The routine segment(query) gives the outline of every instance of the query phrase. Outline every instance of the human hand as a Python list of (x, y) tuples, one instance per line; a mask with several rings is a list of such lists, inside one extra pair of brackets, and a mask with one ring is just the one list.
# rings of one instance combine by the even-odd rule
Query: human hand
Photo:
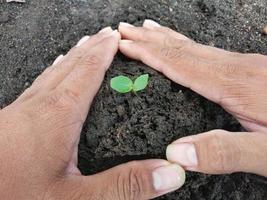
[(97, 34), (91, 37), (86, 36), (65, 56), (59, 56), (51, 67), (47, 68), (44, 73), (39, 76), (30, 88), (25, 91), (15, 102), (0, 111), (0, 157), (1, 161), (0, 170), (0, 191), (1, 199), (15, 200), (42, 199), (62, 199), (66, 200), (87, 199), (149, 199), (166, 193), (176, 189), (183, 185), (185, 177), (184, 170), (177, 165), (163, 160), (150, 160), (133, 162), (116, 167), (100, 174), (89, 176), (82, 176), (77, 167), (77, 156), (80, 133), (92, 101), (100, 86), (106, 71), (110, 65), (118, 49), (120, 34), (107, 27)]
[(119, 30), (123, 39), (120, 43), (119, 47), (122, 53), (131, 58), (143, 61), (144, 63), (161, 72), (175, 82), (189, 88), (212, 101), (219, 104), (227, 111), (233, 115), (245, 128), (252, 132), (236, 133), (232, 133), (221, 130), (215, 130), (197, 135), (182, 138), (169, 145), (166, 152), (168, 160), (174, 163), (178, 163), (188, 170), (206, 173), (216, 174), (238, 172), (243, 171), (258, 174), (267, 177), (267, 102), (267, 94), (266, 90), (267, 82), (267, 57), (259, 54), (243, 54), (230, 52), (196, 43), (183, 35), (161, 25), (151, 20), (146, 20), (142, 27), (137, 27), (124, 23), (120, 23)]

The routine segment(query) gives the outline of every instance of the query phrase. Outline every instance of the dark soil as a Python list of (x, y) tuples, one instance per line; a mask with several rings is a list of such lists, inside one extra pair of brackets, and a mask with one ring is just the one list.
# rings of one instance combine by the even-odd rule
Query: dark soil
[[(28, 0), (26, 4), (6, 3), (0, 3), (0, 107), (4, 107), (13, 101), (59, 54), (66, 53), (83, 35), (95, 33), (103, 27), (111, 25), (115, 28), (120, 21), (126, 21), (139, 26), (145, 18), (151, 18), (184, 34), (199, 42), (223, 48), (228, 50), (244, 52), (255, 52), (267, 54), (267, 37), (262, 34), (262, 30), (267, 24), (267, 0), (118, 0)], [(229, 115), (219, 107), (187, 89), (175, 84), (163, 76), (140, 63), (126, 59), (123, 55), (118, 55), (107, 75), (103, 85), (96, 99), (82, 133), (79, 151), (79, 167), (83, 174), (92, 174), (130, 160), (149, 158), (164, 158), (166, 145), (178, 138), (218, 128), (234, 131), (241, 129), (240, 125)], [(205, 199), (226, 200), (237, 199), (242, 200), (267, 199), (267, 179), (253, 175), (241, 173), (229, 175), (213, 176), (194, 173), (187, 173), (187, 184), (178, 191), (160, 198), (169, 200), (176, 199)], [(151, 79), (148, 89), (137, 96), (132, 94), (120, 95), (110, 90), (108, 83), (113, 76), (123, 74), (133, 77), (143, 73), (150, 73)]]

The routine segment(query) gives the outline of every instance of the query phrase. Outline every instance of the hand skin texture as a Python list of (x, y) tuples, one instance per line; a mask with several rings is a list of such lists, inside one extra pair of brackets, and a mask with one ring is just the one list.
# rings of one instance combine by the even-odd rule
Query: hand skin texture
[[(267, 58), (260, 55), (247, 55), (228, 52), (195, 43), (184, 36), (160, 25), (150, 20), (146, 20), (143, 27), (135, 27), (121, 22), (119, 28), (120, 33), (109, 28), (104, 29), (92, 37), (86, 36), (66, 55), (59, 56), (51, 67), (47, 68), (25, 92), (12, 104), (0, 111), (0, 191), (1, 199), (16, 200), (35, 200), (52, 199), (76, 200), (85, 199), (91, 200), (134, 199), (140, 200), (153, 198), (175, 190), (181, 187), (185, 180), (185, 173), (179, 164), (188, 170), (209, 173), (229, 173), (239, 171), (244, 171), (266, 176), (267, 155), (267, 121), (266, 117), (267, 109), (265, 88), (267, 84)], [(141, 60), (148, 65), (164, 74), (174, 81), (189, 88), (222, 106), (239, 120), (241, 124), (251, 132), (233, 134), (221, 130), (217, 130), (195, 136), (180, 139), (169, 145), (167, 149), (167, 157), (169, 161), (161, 160), (152, 160), (136, 161), (121, 165), (99, 174), (83, 177), (77, 167), (77, 153), (80, 133), (91, 103), (101, 84), (106, 71), (110, 65), (118, 49), (131, 58)], [(120, 41), (122, 36), (124, 40)]]
[(214, 130), (204, 133), (179, 139), (168, 146), (166, 153), (167, 159), (172, 163), (176, 163), (181, 165), (187, 170), (213, 174), (218, 174), (238, 172), (244, 172), (253, 173), (267, 177), (267, 56), (256, 54), (245, 54), (230, 52), (196, 43), (188, 38), (151, 20), (146, 20), (142, 27), (135, 27), (126, 23), (120, 23), (119, 30), (123, 39), (119, 45), (120, 51), (130, 58), (140, 60), (149, 66), (161, 72), (175, 82), (189, 88), (210, 100), (220, 105), (237, 119), (248, 132), (231, 133), (223, 130)]
[(117, 199), (124, 200), (133, 199), (140, 200), (153, 198), (177, 189), (182, 186), (185, 180), (185, 172), (179, 165), (170, 163), (164, 160), (148, 160), (131, 162), (114, 168), (96, 175), (88, 176), (82, 176), (77, 167), (77, 156), (80, 133), (91, 103), (101, 84), (105, 74), (112, 61), (114, 56), (117, 52), (120, 39), (120, 34), (108, 27), (91, 37), (85, 36), (67, 55), (58, 57), (52, 66), (47, 68), (44, 73), (39, 76), (30, 88), (25, 91), (15, 102), (0, 111), (0, 198), (4, 200), (110, 200)]

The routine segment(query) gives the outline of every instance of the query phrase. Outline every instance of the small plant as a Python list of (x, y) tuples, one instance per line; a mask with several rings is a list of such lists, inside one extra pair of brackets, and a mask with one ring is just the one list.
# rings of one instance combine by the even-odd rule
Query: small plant
[(110, 84), (111, 88), (120, 93), (127, 93), (132, 91), (135, 93), (142, 90), (146, 88), (148, 84), (149, 75), (148, 74), (144, 74), (144, 75), (139, 76), (134, 82), (129, 78), (125, 76), (118, 76), (111, 79)]

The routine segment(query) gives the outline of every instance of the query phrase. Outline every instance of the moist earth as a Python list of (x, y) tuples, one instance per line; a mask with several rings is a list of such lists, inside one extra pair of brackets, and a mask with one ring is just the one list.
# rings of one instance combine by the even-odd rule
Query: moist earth
[[(164, 25), (176, 30), (201, 43), (233, 51), (267, 54), (267, 37), (262, 34), (262, 30), (267, 24), (267, 0), (113, 0), (27, 0), (25, 4), (7, 3), (2, 0), (0, 7), (0, 107), (4, 107), (16, 99), (32, 82), (58, 55), (66, 53), (82, 36), (94, 34), (102, 28), (110, 25), (115, 29), (120, 21), (140, 25), (145, 18), (153, 19)], [(115, 59), (94, 102), (82, 132), (79, 147), (79, 168), (83, 174), (87, 175), (102, 171), (118, 164), (128, 161), (149, 158), (165, 158), (165, 150), (167, 145), (174, 140), (186, 136), (214, 129), (223, 129), (231, 131), (238, 131), (243, 130), (238, 122), (221, 108), (188, 89), (174, 83), (162, 75), (139, 62), (127, 59), (119, 53)], [(188, 172), (185, 186), (178, 191), (159, 198), (168, 200), (179, 199), (250, 200), (267, 198), (267, 179), (259, 176), (243, 173), (237, 173), (230, 175), (206, 175)], [(133, 78), (147, 72), (151, 78), (148, 88), (137, 95), (131, 94), (121, 95), (111, 90), (109, 86), (110, 79), (117, 75), (126, 75)]]

